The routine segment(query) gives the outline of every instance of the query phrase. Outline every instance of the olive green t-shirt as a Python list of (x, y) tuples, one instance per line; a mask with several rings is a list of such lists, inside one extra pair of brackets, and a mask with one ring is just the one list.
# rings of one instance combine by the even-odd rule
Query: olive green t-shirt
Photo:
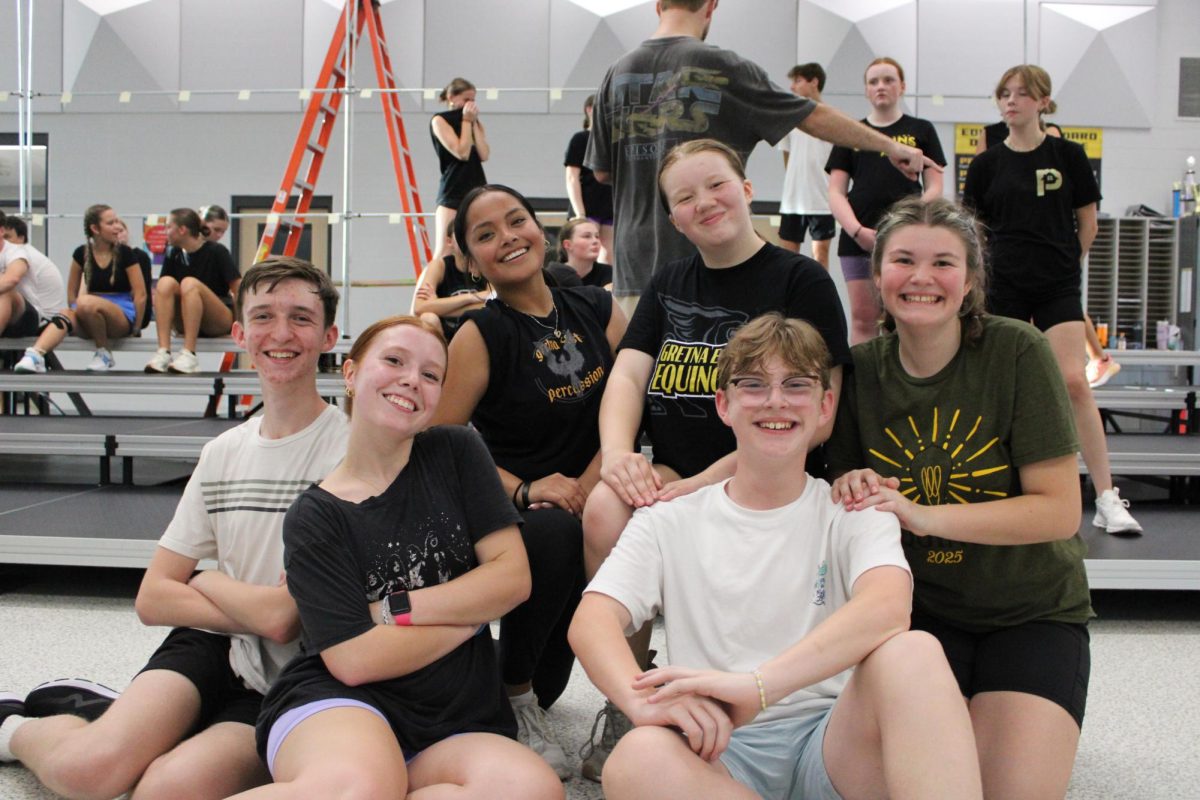
[[(1078, 445), (1065, 385), (1047, 340), (1029, 324), (1005, 318), (985, 317), (982, 337), (964, 344), (949, 365), (929, 378), (912, 378), (899, 363), (897, 335), (885, 335), (853, 348), (854, 370), (844, 381), (835, 428), (827, 449), (831, 476), (864, 466), (901, 480), (900, 491), (914, 502), (929, 505), (985, 502), (1021, 495), (1019, 467), (1077, 452)], [(1077, 534), (1068, 539), (1029, 545), (982, 545), (902, 532), (902, 542), (915, 579), (915, 608), (971, 631), (984, 631), (1039, 620), (1085, 623), (1092, 615), (1084, 561), (1086, 546)]]

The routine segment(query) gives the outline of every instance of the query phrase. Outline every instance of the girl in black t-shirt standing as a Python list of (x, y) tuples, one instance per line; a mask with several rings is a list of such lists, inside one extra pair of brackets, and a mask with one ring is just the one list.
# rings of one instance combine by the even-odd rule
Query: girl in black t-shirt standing
[(565, 181), (573, 218), (587, 218), (599, 226), (601, 249), (598, 258), (603, 262), (611, 264), (613, 256), (614, 216), (612, 186), (597, 181), (592, 170), (583, 165), (593, 120), (593, 109), (595, 98), (594, 93), (586, 99), (584, 107), (585, 115), (582, 130), (572, 135), (564, 159)]
[(975, 157), (967, 171), (963, 199), (990, 228), (991, 283), (987, 303), (992, 313), (1031, 322), (1048, 337), (1066, 382), (1074, 413), (1082, 456), (1097, 493), (1094, 525), (1113, 533), (1136, 533), (1142, 530), (1113, 486), (1104, 427), (1084, 370), (1085, 319), (1081, 301), (1082, 261), (1096, 235), (1099, 188), (1083, 147), (1068, 140), (1047, 135), (1040, 125), (1041, 114), (1054, 109), (1049, 75), (1037, 65), (1020, 65), (1005, 72), (994, 91), (1010, 133), (1003, 143)]
[(873, 110), (862, 123), (899, 142), (921, 149), (938, 166), (925, 168), (919, 181), (912, 181), (892, 167), (885, 154), (859, 151), (839, 146), (833, 147), (826, 166), (829, 175), (829, 206), (842, 229), (838, 247), (838, 255), (846, 285), (851, 317), (851, 344), (865, 341), (876, 336), (880, 309), (870, 278), (870, 255), (874, 245), (876, 223), (890, 205), (903, 197), (920, 194), (927, 199), (941, 197), (943, 189), (942, 168), (946, 162), (936, 131), (929, 121), (905, 115), (900, 103), (905, 90), (904, 71), (894, 59), (883, 57), (870, 62), (864, 75), (865, 92)]
[[(431, 121), (431, 136), (438, 159), (441, 176), (436, 204), (434, 229), (439, 235), (452, 223), (461, 202), (468, 192), (486, 182), (482, 165), (490, 157), (490, 149), (476, 103), (476, 86), (463, 78), (454, 78), (442, 91), (438, 98), (449, 106), (449, 110), (435, 114)], [(440, 238), (436, 256), (444, 254)]]
[(442, 394), (447, 352), (439, 330), (413, 317), (390, 317), (361, 333), (343, 366), (350, 423), (346, 455), (332, 473), (297, 497), (283, 523), (284, 563), (301, 622), (301, 651), (282, 671), (265, 698), (257, 727), (257, 748), (278, 784), (264, 786), (237, 797), (335, 797), (353, 783), (359, 796), (402, 798), (441, 790), (462, 798), (511, 797), (562, 800), (562, 784), (537, 756), (511, 739), (515, 726), (499, 682), (488, 622), (509, 610), (529, 592), (529, 571), (513, 511), (477, 436), (461, 428), (428, 428)]
[(606, 291), (596, 287), (549, 288), (544, 278), (545, 234), (526, 198), (506, 186), (486, 185), (466, 195), (455, 222), (455, 236), (461, 256), (489, 282), (497, 296), (485, 308), (467, 313), (451, 345), (446, 396), (437, 416), (438, 422), (475, 425), (494, 458), (500, 479), (524, 520), (521, 532), (528, 552), (533, 586), (530, 598), (501, 620), (501, 673), (518, 720), (519, 738), (538, 750), (564, 779), (575, 771), (546, 721), (543, 709), (551, 705), (565, 689), (574, 659), (565, 635), (583, 588), (582, 527), (579, 519), (588, 495), (600, 480), (598, 418), (600, 401), (617, 345), (625, 329), (625, 318)]

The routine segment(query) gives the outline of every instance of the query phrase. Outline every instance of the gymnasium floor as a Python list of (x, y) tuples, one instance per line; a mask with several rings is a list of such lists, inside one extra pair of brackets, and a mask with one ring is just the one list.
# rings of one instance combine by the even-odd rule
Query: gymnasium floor
[[(1197, 745), (1200, 740), (1200, 603), (1195, 592), (1097, 591), (1093, 597), (1099, 617), (1092, 625), (1093, 671), (1088, 712), (1068, 800), (1152, 800), (1197, 797), (1200, 773)], [(166, 631), (141, 627), (131, 607), (141, 573), (135, 570), (0, 565), (0, 689), (23, 693), (44, 679), (85, 676), (117, 688), (124, 687)], [(578, 667), (568, 691), (551, 712), (551, 718), (568, 748), (577, 749), (587, 737), (600, 697)], [(0, 764), (0, 797), (4, 800), (49, 800), (55, 796), (37, 785), (23, 767)], [(567, 784), (567, 798), (601, 798), (599, 787), (576, 777)]]

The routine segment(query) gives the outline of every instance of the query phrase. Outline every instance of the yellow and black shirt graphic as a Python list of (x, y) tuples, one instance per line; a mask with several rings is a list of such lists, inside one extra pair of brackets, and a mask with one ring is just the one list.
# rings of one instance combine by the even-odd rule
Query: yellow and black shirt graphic
[[(900, 481), (900, 493), (917, 504), (932, 505), (987, 503), (1021, 495), (1020, 467), (1075, 454), (1077, 447), (1072, 414), (1060, 372), (1044, 337), (1026, 324), (1002, 318), (987, 318), (982, 339), (965, 345), (940, 373), (920, 380), (907, 374), (899, 362), (896, 336), (886, 336), (854, 348), (855, 372), (844, 384), (834, 435), (827, 449), (833, 475), (864, 466)], [(1032, 545), (982, 545), (902, 531), (902, 543), (916, 582), (915, 607), (967, 628), (982, 630), (1038, 619), (1083, 622), (1091, 614), (1082, 560), (1085, 548), (1079, 537)]]

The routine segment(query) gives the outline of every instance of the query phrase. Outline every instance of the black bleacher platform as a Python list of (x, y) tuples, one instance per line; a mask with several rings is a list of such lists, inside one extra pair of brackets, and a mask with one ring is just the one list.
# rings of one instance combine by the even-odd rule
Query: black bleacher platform
[(77, 565), (82, 566), (144, 568), (148, 563), (158, 540), (170, 521), (183, 490), (183, 485), (160, 487), (135, 487), (119, 485), (87, 486), (28, 484), (0, 484), (0, 563)]

